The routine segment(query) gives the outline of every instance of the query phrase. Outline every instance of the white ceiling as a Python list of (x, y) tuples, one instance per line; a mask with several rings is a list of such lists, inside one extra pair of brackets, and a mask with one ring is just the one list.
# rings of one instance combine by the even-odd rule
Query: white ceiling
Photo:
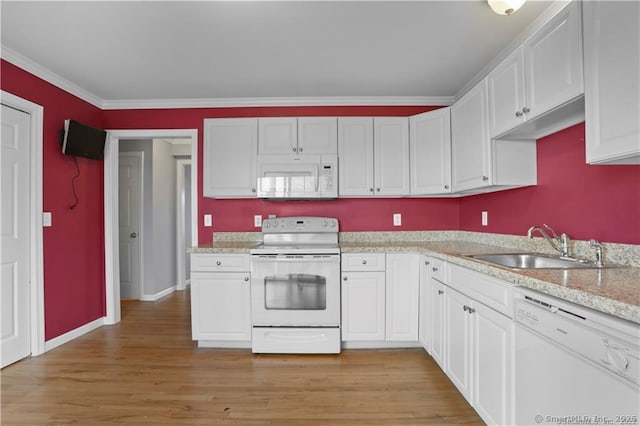
[(164, 1), (120, 2), (110, 1), (40, 2), (4, 1), (0, 2), (3, 57), (14, 56), (33, 62), (105, 102), (190, 99), (315, 97), (453, 97), (549, 6), (549, 2), (529, 1), (513, 16), (496, 16), (484, 0), (458, 1), (235, 1), (168, 2)]

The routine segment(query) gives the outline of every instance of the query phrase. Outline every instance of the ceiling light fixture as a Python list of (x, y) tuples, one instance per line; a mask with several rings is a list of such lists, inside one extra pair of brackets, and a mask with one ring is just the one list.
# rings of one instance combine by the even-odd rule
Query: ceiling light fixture
[(527, 0), (487, 0), (488, 4), (494, 12), (500, 15), (510, 15), (517, 11), (525, 2)]

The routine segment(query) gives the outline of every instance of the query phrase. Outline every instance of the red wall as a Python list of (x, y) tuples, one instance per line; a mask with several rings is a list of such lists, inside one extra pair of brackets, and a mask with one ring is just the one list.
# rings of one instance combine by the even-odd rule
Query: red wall
[(73, 203), (71, 180), (77, 171), (72, 158), (60, 153), (59, 134), (65, 119), (71, 118), (96, 127), (103, 127), (101, 110), (3, 60), (1, 64), (0, 88), (44, 107), (43, 150), (43, 209), (52, 213), (52, 227), (44, 228), (44, 273), (45, 339), (49, 340), (105, 315), (104, 273), (103, 162), (78, 158), (80, 175), (76, 181), (76, 190), (80, 204), (73, 210), (68, 209)]
[[(565, 232), (573, 239), (587, 240), (593, 238), (608, 242), (640, 244), (640, 166), (621, 166), (585, 165), (584, 122), (537, 141), (538, 186), (469, 197), (460, 199), (460, 230), (525, 235), (530, 226), (546, 223), (552, 226), (558, 233)], [(481, 226), (481, 211), (488, 211), (489, 227)]]
[[(294, 202), (271, 202), (253, 199), (247, 200), (221, 200), (199, 197), (198, 232), (200, 244), (211, 243), (212, 232), (229, 231), (257, 231), (253, 226), (253, 214), (285, 216), (298, 215), (311, 215), (337, 217), (342, 231), (426, 230), (458, 229), (458, 201), (454, 199), (342, 199), (330, 201)], [(105, 111), (105, 124), (108, 129), (155, 129), (198, 128), (198, 151), (202, 153), (202, 140), (203, 122), (204, 118), (229, 117), (285, 116), (407, 116), (434, 109), (439, 107), (392, 106), (346, 107), (332, 106), (316, 107), (271, 107), (162, 110), (125, 110)], [(213, 227), (204, 228), (202, 218), (205, 213), (213, 214)], [(392, 213), (401, 213), (403, 226), (392, 227)], [(199, 172), (198, 183), (202, 183), (202, 156), (199, 156)]]

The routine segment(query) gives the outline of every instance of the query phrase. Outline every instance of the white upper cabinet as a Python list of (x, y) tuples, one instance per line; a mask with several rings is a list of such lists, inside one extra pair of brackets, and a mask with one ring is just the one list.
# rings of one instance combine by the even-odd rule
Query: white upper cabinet
[(231, 119), (204, 119), (203, 173), (203, 195), (207, 197), (256, 197), (256, 164), (258, 137), (257, 132), (258, 120), (254, 118), (235, 118)]
[(303, 118), (298, 118), (298, 154), (337, 154), (337, 117), (305, 117)]
[(491, 178), (490, 158), (491, 152), (491, 142), (489, 138), (487, 104), (487, 79), (485, 78), (456, 102), (451, 108), (452, 168), (452, 188), (454, 192), (462, 191), (479, 187), (486, 186)]
[(290, 154), (294, 155), (315, 154), (337, 154), (337, 119), (333, 117), (312, 117), (306, 118), (284, 117), (258, 118), (259, 123), (258, 152), (262, 154)]
[(375, 174), (374, 179), (376, 196), (405, 196), (410, 193), (409, 176), (409, 126), (407, 117), (375, 117), (374, 122), (374, 154)]
[(586, 143), (586, 161), (591, 164), (640, 164), (640, 1), (590, 1), (583, 3), (584, 25)]
[[(526, 122), (530, 122), (581, 96), (584, 92), (580, 3), (574, 1), (564, 8), (489, 74), (490, 137), (498, 137), (507, 133), (509, 137), (513, 137), (510, 131)], [(577, 123), (583, 120), (582, 103), (578, 103), (541, 121), (532, 123), (515, 132), (520, 140), (524, 137), (538, 138)]]
[(374, 175), (373, 148), (373, 117), (340, 117), (338, 121), (338, 147), (339, 197), (354, 196), (373, 196)]
[(408, 117), (346, 117), (338, 120), (339, 191), (339, 197), (356, 196), (401, 196), (409, 194), (409, 156)]
[(297, 128), (297, 118), (285, 117), (271, 117), (267, 118), (258, 118), (258, 124), (259, 128), (258, 135), (258, 152), (261, 154), (297, 154), (298, 137)]
[(410, 136), (409, 140), (410, 150), (410, 195), (423, 195), (447, 193), (451, 193), (451, 142), (450, 119), (450, 108), (448, 107), (412, 116), (409, 119)]

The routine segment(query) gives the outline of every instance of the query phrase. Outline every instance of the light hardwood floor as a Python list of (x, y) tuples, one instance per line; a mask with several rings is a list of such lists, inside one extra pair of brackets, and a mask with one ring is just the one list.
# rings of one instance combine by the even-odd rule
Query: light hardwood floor
[(157, 302), (123, 302), (122, 307), (122, 323), (103, 327), (38, 357), (28, 358), (0, 371), (2, 398), (1, 425), (189, 424), (198, 425), (228, 424), (251, 425), (317, 425), (346, 424), (371, 425), (482, 424), (481, 420), (428, 355), (421, 349), (395, 350), (345, 350), (339, 355), (254, 355), (248, 350), (198, 349), (190, 338), (189, 291), (173, 294)]

